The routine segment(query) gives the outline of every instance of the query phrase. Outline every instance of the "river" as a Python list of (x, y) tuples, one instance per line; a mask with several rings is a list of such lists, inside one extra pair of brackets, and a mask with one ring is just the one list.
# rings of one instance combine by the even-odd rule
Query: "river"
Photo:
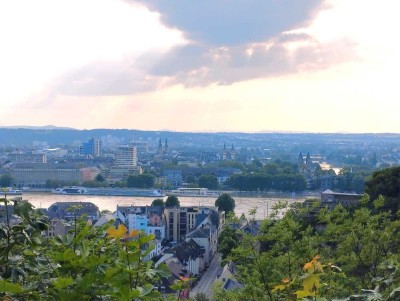
[[(133, 197), (111, 196), (99, 196), (77, 195), (59, 195), (48, 193), (24, 193), (22, 197), (33, 204), (37, 208), (48, 208), (52, 203), (59, 202), (69, 202), (74, 201), (91, 202), (97, 205), (100, 210), (109, 210), (113, 212), (116, 210), (117, 205), (122, 206), (139, 206), (150, 205), (154, 198), (150, 197)], [(272, 212), (272, 208), (277, 201), (284, 200), (289, 202), (304, 201), (305, 197), (288, 198), (282, 197), (283, 198), (249, 197), (234, 197), (236, 206), (235, 211), (236, 215), (239, 216), (243, 213), (247, 216), (250, 209), (257, 208), (256, 215), (256, 219), (262, 219)], [(179, 199), (181, 206), (214, 206), (216, 198), (188, 197), (179, 197)]]

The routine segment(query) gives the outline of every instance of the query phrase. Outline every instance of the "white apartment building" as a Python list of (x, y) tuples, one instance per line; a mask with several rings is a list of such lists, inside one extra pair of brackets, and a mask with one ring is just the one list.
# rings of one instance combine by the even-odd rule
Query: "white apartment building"
[(134, 146), (119, 146), (117, 150), (116, 157), (116, 165), (119, 167), (128, 169), (132, 169), (136, 167), (137, 165), (137, 148)]

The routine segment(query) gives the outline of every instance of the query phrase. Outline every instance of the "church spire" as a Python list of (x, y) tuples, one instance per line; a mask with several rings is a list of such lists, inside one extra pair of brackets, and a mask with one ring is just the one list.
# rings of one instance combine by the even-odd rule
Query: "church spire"
[(167, 154), (168, 150), (168, 143), (166, 138), (165, 140), (164, 149), (163, 150), (164, 154)]
[(161, 138), (159, 138), (158, 148), (157, 152), (159, 153), (157, 154), (162, 154), (162, 145)]

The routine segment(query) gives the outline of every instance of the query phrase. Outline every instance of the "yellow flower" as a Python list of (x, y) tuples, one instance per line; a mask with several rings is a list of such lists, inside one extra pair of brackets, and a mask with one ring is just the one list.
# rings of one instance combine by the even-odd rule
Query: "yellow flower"
[(120, 224), (117, 229), (113, 227), (108, 228), (107, 231), (108, 237), (117, 239), (120, 238), (125, 237), (127, 230), (127, 228), (122, 224)]
[(135, 229), (131, 231), (126, 237), (135, 237), (139, 235), (139, 231)]

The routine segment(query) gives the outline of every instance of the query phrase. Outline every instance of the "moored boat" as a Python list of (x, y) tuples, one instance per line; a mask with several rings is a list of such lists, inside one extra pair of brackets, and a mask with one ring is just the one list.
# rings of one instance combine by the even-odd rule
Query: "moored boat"
[(218, 197), (220, 192), (216, 191), (211, 191), (206, 188), (178, 188), (177, 190), (173, 190), (169, 192), (165, 193), (168, 195), (172, 195), (186, 197)]

